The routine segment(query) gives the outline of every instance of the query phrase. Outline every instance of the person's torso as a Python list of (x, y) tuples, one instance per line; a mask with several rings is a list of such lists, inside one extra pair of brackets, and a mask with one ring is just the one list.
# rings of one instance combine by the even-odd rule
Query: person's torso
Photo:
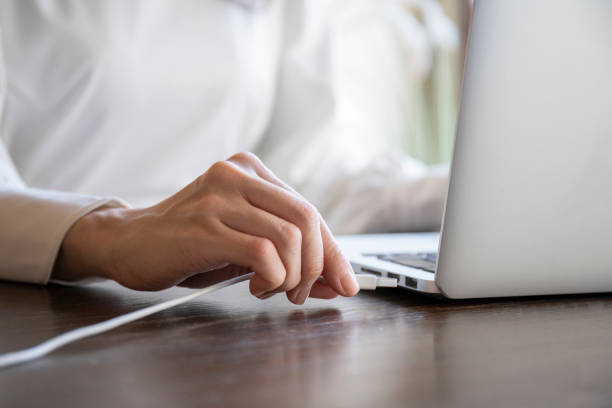
[(268, 1), (261, 7), (252, 7), (248, 1), (194, 0), (168, 1), (34, 1), (8, 0), (0, 3), (0, 27), (7, 94), (3, 113), (2, 136), (23, 178), (31, 186), (104, 195), (118, 195), (138, 204), (149, 202), (177, 189), (205, 170), (211, 163), (237, 151), (253, 148), (265, 130), (272, 110), (282, 18), (281, 2)]

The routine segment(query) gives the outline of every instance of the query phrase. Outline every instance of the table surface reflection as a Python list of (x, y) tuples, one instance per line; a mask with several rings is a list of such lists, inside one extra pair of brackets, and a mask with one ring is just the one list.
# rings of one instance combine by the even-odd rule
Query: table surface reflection
[[(264, 301), (250, 297), (246, 283), (242, 283), (107, 333), (69, 345), (38, 361), (0, 371), (0, 407), (31, 405), (67, 407), (98, 406), (254, 406), (311, 407), (480, 406), (611, 406), (612, 400), (612, 295), (595, 295), (466, 301), (453, 301), (429, 298), (399, 290), (383, 290), (330, 301), (310, 300), (302, 307), (290, 304), (281, 294)], [(156, 293), (134, 292), (109, 282), (82, 288), (51, 286), (46, 288), (20, 284), (0, 283), (0, 353), (28, 346), (70, 329), (93, 323), (189, 292), (178, 288)]]

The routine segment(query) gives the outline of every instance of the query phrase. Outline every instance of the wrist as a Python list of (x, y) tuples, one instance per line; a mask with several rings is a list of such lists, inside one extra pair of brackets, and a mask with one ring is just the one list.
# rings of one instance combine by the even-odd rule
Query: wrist
[(109, 279), (113, 279), (114, 262), (113, 257), (113, 238), (117, 236), (118, 230), (122, 221), (130, 210), (122, 208), (115, 208), (103, 206), (85, 215), (75, 222), (67, 232), (60, 248), (53, 270), (52, 279), (72, 281), (95, 277)]

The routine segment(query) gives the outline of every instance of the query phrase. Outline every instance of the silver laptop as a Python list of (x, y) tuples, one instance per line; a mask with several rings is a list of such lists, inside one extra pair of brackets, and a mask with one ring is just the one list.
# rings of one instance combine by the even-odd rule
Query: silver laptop
[(400, 287), (457, 298), (467, 298), (605, 292), (612, 291), (612, 0), (476, 0), (463, 83), (462, 99), (450, 176), (450, 182), (441, 234), (418, 234), (349, 237), (343, 242), (356, 271), (396, 277)]

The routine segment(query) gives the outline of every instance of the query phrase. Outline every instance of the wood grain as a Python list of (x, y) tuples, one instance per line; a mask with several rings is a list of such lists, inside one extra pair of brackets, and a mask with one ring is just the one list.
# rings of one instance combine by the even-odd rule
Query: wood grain
[[(75, 407), (136, 407), (207, 406), (276, 407), (535, 406), (612, 406), (612, 295), (600, 295), (464, 301), (434, 299), (395, 290), (380, 290), (353, 298), (328, 301), (309, 300), (304, 307), (292, 306), (281, 294), (262, 302), (249, 296), (244, 283), (102, 335), (70, 345), (39, 361), (0, 371), (0, 407), (27, 406)], [(154, 293), (133, 292), (108, 282), (85, 288), (41, 287), (18, 284), (0, 283), (0, 353), (28, 346), (70, 329), (92, 323), (185, 293), (185, 288)]]

